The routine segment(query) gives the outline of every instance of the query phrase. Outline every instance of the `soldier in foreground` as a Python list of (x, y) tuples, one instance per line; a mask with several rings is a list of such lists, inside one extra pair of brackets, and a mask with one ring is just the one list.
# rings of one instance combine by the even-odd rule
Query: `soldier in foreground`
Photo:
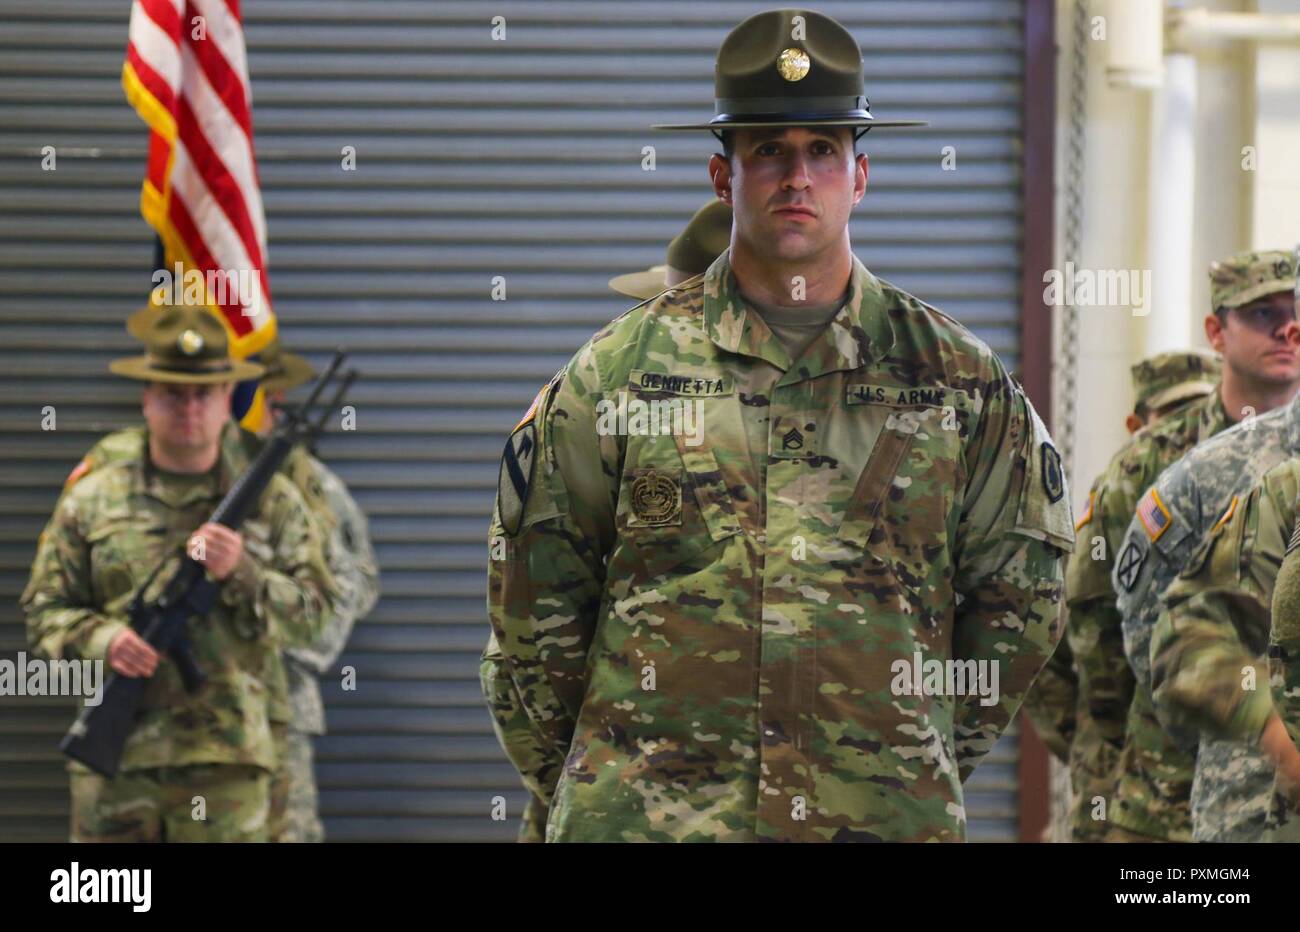
[[(644, 301), (656, 297), (669, 288), (703, 273), (729, 244), (732, 222), (732, 209), (716, 198), (697, 210), (685, 228), (669, 242), (665, 264), (614, 277), (608, 284), (614, 292)], [(486, 696), (493, 718), (495, 730), (502, 741), (513, 740), (517, 746), (529, 740), (527, 722), (510, 678), (496, 679), (491, 668), (485, 665), (482, 680), (485, 688), (491, 687)], [(530, 794), (523, 813), (517, 840), (522, 843), (540, 843), (545, 840), (546, 808), (535, 795)], [(513, 718), (524, 727), (508, 739), (509, 723)]]
[[(547, 841), (662, 840), (961, 841), (965, 836), (962, 782), (997, 740), (1059, 637), (1060, 559), (1074, 542), (1060, 459), (1030, 404), (991, 351), (956, 322), (871, 274), (851, 253), (846, 222), (866, 189), (867, 157), (854, 154), (854, 128), (885, 127), (865, 110), (860, 50), (840, 24), (810, 11), (772, 11), (746, 19), (724, 41), (716, 68), (717, 118), (689, 128), (721, 130), (724, 150), (708, 163), (715, 193), (735, 210), (731, 244), (706, 273), (619, 317), (594, 337), (538, 396), (506, 444), (493, 524), (488, 600), (493, 632), (484, 660), (485, 689), (511, 678), (527, 724), (543, 741), (502, 741), (529, 789), (550, 806)], [(617, 413), (654, 401), (680, 413), (676, 430), (651, 430)]]
[[(148, 383), (142, 396), (147, 433), (140, 455), (98, 468), (67, 491), (42, 535), (23, 601), (32, 651), (47, 658), (103, 660), (120, 676), (151, 678), (116, 777), (109, 780), (70, 763), (73, 841), (269, 841), (272, 777), (289, 712), (282, 648), (318, 637), (327, 619), (330, 580), (317, 530), (297, 490), (284, 477), (274, 476), (241, 533), (205, 520), (246, 463), (228, 409), (234, 382), (259, 376), (260, 366), (229, 359), (224, 328), (210, 313), (196, 308), (163, 308), (149, 330), (146, 355), (113, 362), (114, 373)], [(223, 588), (207, 619), (190, 625), (191, 646), (207, 680), (197, 693), (186, 692), (170, 659), (162, 658), (128, 625), (128, 603), (153, 568), (184, 547)]]
[[(1071, 785), (1076, 801), (1080, 797), (1082, 784), (1088, 773), (1084, 765), (1096, 758), (1097, 730), (1079, 701), (1078, 674), (1068, 640), (1063, 638), (1025, 699), (1024, 710), (1044, 744), (1061, 762), (1070, 766)], [(1135, 399), (1133, 411), (1126, 416), (1125, 425), (1130, 435), (1173, 413), (1193, 400), (1212, 394), (1219, 375), (1218, 361), (1206, 353), (1162, 353), (1132, 366), (1130, 372)], [(1089, 522), (1096, 491), (1096, 482), (1089, 493), (1089, 507), (1076, 525), (1076, 532)]]
[[(1118, 598), (1134, 591), (1144, 556), (1152, 545), (1169, 547), (1179, 540), (1184, 528), (1173, 526), (1168, 500), (1149, 488), (1163, 470), (1187, 451), (1233, 423), (1286, 404), (1300, 385), (1300, 367), (1290, 335), (1294, 329), (1294, 266), (1289, 253), (1244, 253), (1211, 265), (1211, 313), (1204, 321), (1208, 340), (1224, 358), (1223, 379), (1215, 395), (1152, 429), (1142, 445), (1123, 458), (1109, 480), (1116, 493), (1107, 513), (1117, 519), (1128, 503), (1122, 534), (1115, 538), (1108, 523), (1105, 535), (1109, 554), (1113, 555), (1111, 592)], [(1142, 647), (1119, 658), (1129, 685), (1129, 701), (1121, 719), (1106, 721), (1120, 741), (1107, 815), (1111, 823), (1106, 838), (1120, 841), (1190, 841), (1192, 837), (1190, 802), (1194, 767), (1191, 749), (1166, 735), (1151, 709)], [(1123, 620), (1117, 630), (1106, 628), (1097, 635), (1110, 651), (1116, 638), (1125, 648)], [(1118, 619), (1123, 608), (1117, 601), (1092, 617), (1110, 623), (1112, 609)], [(1142, 543), (1128, 533), (1135, 514), (1143, 536)], [(1140, 497), (1130, 503), (1131, 492)]]

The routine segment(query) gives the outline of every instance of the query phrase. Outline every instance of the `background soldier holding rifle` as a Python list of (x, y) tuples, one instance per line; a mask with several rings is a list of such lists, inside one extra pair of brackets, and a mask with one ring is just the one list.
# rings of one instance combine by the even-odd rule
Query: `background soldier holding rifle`
[[(230, 360), (224, 327), (203, 308), (163, 308), (148, 330), (147, 355), (113, 362), (114, 373), (149, 383), (142, 398), (148, 436), (141, 456), (98, 468), (65, 495), (42, 536), (23, 601), (32, 648), (44, 657), (103, 659), (119, 677), (149, 677), (115, 777), (108, 778), (72, 763), (72, 839), (87, 841), (268, 840), (272, 773), (277, 763), (276, 745), (291, 718), (281, 649), (318, 638), (327, 620), (331, 582), (318, 529), (297, 489), (283, 476), (273, 474), (239, 532), (207, 520), (248, 461), (228, 408), (234, 382), (261, 375), (261, 366)], [(175, 664), (160, 655), (128, 623), (129, 604), (153, 568), (183, 548), (221, 588), (210, 613), (187, 624), (189, 646), (205, 681), (194, 693), (186, 690)], [(159, 587), (168, 580), (171, 560), (153, 579)]]

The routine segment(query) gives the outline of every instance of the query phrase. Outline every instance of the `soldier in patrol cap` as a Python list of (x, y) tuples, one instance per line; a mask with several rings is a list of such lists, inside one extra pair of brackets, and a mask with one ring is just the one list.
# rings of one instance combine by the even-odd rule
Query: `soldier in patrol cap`
[(716, 117), (690, 128), (721, 130), (725, 149), (708, 162), (715, 193), (735, 212), (730, 245), (705, 273), (619, 316), (592, 338), (540, 392), (506, 442), (490, 534), (489, 637), (481, 671), (498, 734), (527, 787), (549, 805), (547, 841), (963, 840), (967, 829), (962, 783), (1001, 735), (1057, 640), (1062, 556), (1074, 543), (1061, 460), (1029, 402), (992, 351), (958, 323), (872, 274), (851, 253), (847, 219), (866, 189), (866, 156), (854, 154), (854, 133), (887, 125), (867, 109), (858, 44), (838, 22), (809, 10), (775, 10), (750, 17), (725, 38), (716, 63)]
[[(1135, 689), (1135, 675), (1125, 654), (1123, 624), (1111, 575), (1128, 580), (1138, 564), (1123, 539), (1141, 501), (1163, 471), (1192, 448), (1245, 418), (1279, 407), (1295, 393), (1300, 366), (1288, 335), (1295, 316), (1291, 259), (1287, 253), (1248, 253), (1211, 264), (1211, 312), (1203, 321), (1208, 342), (1222, 358), (1222, 377), (1214, 393), (1195, 400), (1137, 435), (1113, 459), (1097, 484), (1079, 533), (1079, 544), (1067, 568), (1068, 638), (1079, 673), (1081, 707), (1085, 708), (1097, 739), (1079, 747), (1089, 757), (1082, 764), (1087, 786), (1076, 802), (1073, 823), (1076, 840), (1138, 841), (1189, 840), (1191, 764), (1185, 757), (1177, 765), (1173, 748), (1139, 755), (1133, 741), (1165, 745), (1159, 726), (1143, 729), (1147, 737), (1134, 738), (1129, 729), (1134, 704), (1145, 701)], [(1147, 516), (1154, 534), (1164, 513), (1158, 509)], [(1290, 275), (1276, 281), (1279, 260)]]
[[(370, 613), (378, 597), (378, 570), (365, 516), (339, 477), (314, 455), (296, 446), (280, 471), (297, 486), (320, 529), (328, 565), (338, 586), (331, 594), (329, 619), (322, 636), (310, 645), (287, 649), (284, 656), (292, 718), (280, 751), (281, 762), (272, 782), (271, 840), (282, 842), (323, 842), (324, 830), (318, 814), (318, 798), (313, 761), (312, 736), (325, 734), (325, 720), (318, 679), (335, 664), (356, 621)], [(277, 337), (257, 354), (264, 371), (259, 383), (274, 411), (283, 403), (286, 393), (316, 377), (307, 358), (283, 350)], [(87, 455), (69, 479), (69, 487), (87, 473), (107, 464), (140, 456), (145, 436), (141, 428), (128, 428), (105, 436)], [(143, 341), (161, 309), (155, 301), (127, 317), (127, 331)], [(263, 439), (238, 427), (241, 446), (248, 461), (257, 455)], [(275, 425), (268, 418), (261, 433), (264, 438)]]
[[(145, 355), (113, 361), (111, 371), (144, 382), (143, 411), (147, 427), (136, 456), (99, 466), (66, 491), (42, 536), (23, 601), (32, 650), (47, 658), (103, 661), (120, 676), (149, 678), (136, 724), (126, 743), (118, 776), (110, 780), (70, 763), (73, 841), (262, 841), (270, 839), (271, 776), (278, 763), (277, 746), (290, 718), (282, 649), (318, 638), (328, 618), (331, 581), (318, 531), (297, 489), (283, 476), (274, 476), (240, 531), (205, 520), (246, 465), (237, 429), (228, 420), (234, 382), (261, 376), (261, 366), (229, 358), (224, 326), (203, 308), (163, 307), (148, 328)], [(128, 624), (128, 603), (155, 567), (185, 549), (222, 588), (208, 617), (190, 624), (188, 636), (207, 681), (196, 694), (187, 692), (169, 658), (162, 657)], [(145, 595), (152, 598), (170, 575), (164, 568)]]
[[(1143, 498), (1127, 531), (1114, 576), (1124, 627), (1124, 647), (1138, 679), (1122, 758), (1121, 803), (1142, 813), (1150, 824), (1174, 826), (1161, 837), (1202, 841), (1257, 841), (1265, 837), (1274, 767), (1289, 768), (1284, 724), (1294, 727), (1281, 693), (1268, 702), (1264, 654), (1269, 648), (1268, 595), (1291, 536), (1297, 458), (1300, 454), (1300, 397), (1293, 382), (1290, 402), (1201, 444), (1166, 472)], [(1255, 321), (1261, 337), (1270, 318), (1282, 319), (1293, 349), (1300, 337), (1294, 318), (1297, 295), (1296, 256), (1279, 251), (1243, 254), (1211, 266), (1214, 305)], [(1246, 670), (1262, 675), (1258, 690), (1245, 689)]]
[[(1095, 757), (1095, 752), (1086, 750), (1098, 740), (1086, 708), (1080, 708), (1077, 669), (1067, 640), (1062, 639), (1025, 700), (1024, 709), (1044, 745), (1063, 763), (1071, 765), (1071, 783), (1077, 803), (1085, 774), (1079, 763)], [(1217, 357), (1202, 351), (1159, 353), (1134, 365), (1130, 371), (1135, 400), (1133, 410), (1126, 416), (1125, 423), (1130, 435), (1172, 413), (1184, 404), (1213, 393), (1221, 369)], [(1096, 492), (1095, 483), (1089, 497), (1090, 508)], [(1091, 516), (1086, 511), (1080, 522), (1085, 524)]]
[(687, 226), (670, 241), (667, 251), (666, 264), (653, 266), (643, 271), (617, 276), (609, 281), (609, 287), (619, 293), (642, 300), (647, 300), (706, 271), (719, 254), (729, 246), (732, 223), (732, 211), (729, 205), (715, 199), (702, 207), (694, 214)]

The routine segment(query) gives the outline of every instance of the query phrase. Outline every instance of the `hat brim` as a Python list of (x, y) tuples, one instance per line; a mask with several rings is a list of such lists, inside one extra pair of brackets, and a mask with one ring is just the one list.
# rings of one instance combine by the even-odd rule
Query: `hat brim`
[(1217, 384), (1209, 381), (1199, 381), (1179, 384), (1156, 394), (1145, 401), (1148, 410), (1157, 411), (1190, 399), (1208, 396), (1216, 390)]
[(1252, 287), (1236, 295), (1231, 299), (1219, 306), (1227, 309), (1231, 309), (1243, 306), (1265, 296), (1281, 293), (1294, 293), (1296, 289), (1296, 279), (1291, 277), (1286, 279), (1274, 279)]
[(160, 313), (160, 308), (153, 305), (147, 305), (129, 315), (126, 321), (126, 328), (129, 334), (136, 339), (144, 342), (153, 319)]
[(268, 393), (290, 390), (313, 379), (317, 373), (306, 358), (296, 354), (282, 352), (279, 357), (280, 367), (276, 373), (262, 379), (261, 386)]
[(672, 131), (685, 130), (705, 130), (716, 131), (734, 129), (787, 127), (796, 126), (849, 126), (867, 129), (928, 126), (930, 121), (918, 120), (871, 120), (858, 117), (810, 119), (763, 119), (747, 120), (741, 119), (717, 122), (686, 124), (660, 124), (652, 125), (651, 129)]
[(142, 381), (176, 384), (217, 384), (250, 380), (260, 378), (265, 370), (261, 365), (245, 361), (233, 361), (231, 369), (227, 370), (206, 372), (199, 371), (183, 372), (158, 368), (148, 355), (113, 360), (109, 366), (111, 372), (127, 378)]
[(656, 266), (639, 272), (623, 274), (609, 280), (608, 285), (614, 291), (620, 294), (642, 300), (652, 298), (669, 288), (666, 282), (667, 266)]

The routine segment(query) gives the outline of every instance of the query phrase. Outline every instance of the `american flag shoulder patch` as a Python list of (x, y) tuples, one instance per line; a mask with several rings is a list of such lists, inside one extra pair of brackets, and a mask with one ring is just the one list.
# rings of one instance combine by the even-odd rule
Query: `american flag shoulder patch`
[(1172, 523), (1172, 519), (1170, 513), (1161, 500), (1156, 489), (1152, 486), (1142, 498), (1137, 506), (1136, 513), (1142, 524), (1150, 541), (1154, 542), (1160, 538)]
[(1217, 534), (1232, 518), (1235, 512), (1239, 502), (1239, 496), (1233, 495), (1226, 509), (1211, 529), (1211, 534)]
[(1078, 532), (1091, 521), (1093, 515), (1095, 494), (1090, 492), (1088, 499), (1088, 503), (1084, 512), (1075, 524), (1074, 530)]

